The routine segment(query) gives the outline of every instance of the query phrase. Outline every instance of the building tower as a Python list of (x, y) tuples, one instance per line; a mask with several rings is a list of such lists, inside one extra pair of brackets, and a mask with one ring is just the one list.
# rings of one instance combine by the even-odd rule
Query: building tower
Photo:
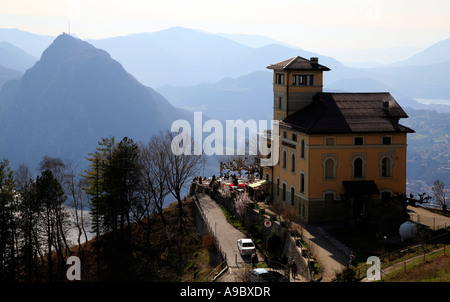
[(298, 56), (269, 66), (266, 68), (274, 70), (273, 86), (274, 98), (274, 120), (282, 120), (288, 116), (310, 104), (314, 95), (322, 91), (323, 85), (323, 71), (329, 71), (329, 68), (318, 63), (318, 58), (314, 57), (309, 60)]

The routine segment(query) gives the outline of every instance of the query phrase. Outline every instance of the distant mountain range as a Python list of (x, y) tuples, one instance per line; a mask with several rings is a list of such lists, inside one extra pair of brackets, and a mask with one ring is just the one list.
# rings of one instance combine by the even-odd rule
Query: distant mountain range
[(13, 45), (21, 49), (37, 59), (39, 59), (45, 49), (51, 44), (55, 37), (43, 35), (40, 35), (23, 31), (18, 29), (0, 29), (0, 42), (3, 41), (8, 42)]
[(4, 67), (16, 70), (23, 72), (32, 67), (38, 59), (21, 49), (8, 42), (0, 42), (0, 65)]
[[(113, 38), (88, 41), (98, 48), (104, 49), (110, 53), (112, 57), (122, 63), (125, 68), (144, 84), (157, 88), (164, 85), (194, 85), (204, 82), (216, 82), (226, 77), (238, 77), (257, 71), (264, 70), (267, 65), (298, 55), (309, 57), (318, 55), (317, 54), (277, 44), (272, 44), (257, 48), (252, 48), (219, 35), (178, 27), (157, 32), (137, 34)], [(339, 62), (329, 57), (321, 57), (322, 63), (327, 64), (332, 68), (336, 66), (343, 67)]]
[(97, 141), (102, 137), (112, 135), (146, 139), (153, 132), (166, 127), (176, 118), (190, 119), (193, 111), (202, 111), (205, 116), (218, 119), (271, 119), (273, 102), (272, 76), (265, 66), (298, 55), (306, 58), (319, 57), (319, 62), (331, 68), (324, 76), (324, 91), (368, 92), (390, 91), (402, 106), (423, 109), (432, 107), (415, 102), (415, 98), (450, 99), (450, 40), (441, 41), (403, 61), (375, 68), (359, 68), (349, 67), (335, 59), (278, 42), (266, 37), (242, 35), (215, 34), (179, 27), (161, 31), (95, 40), (82, 41), (67, 35), (61, 35), (56, 38), (28, 33), (15, 29), (0, 29), (0, 54), (4, 45), (10, 59), (0, 61), (0, 65), (15, 62), (16, 66), (0, 67), (0, 127), (7, 130), (0, 132), (0, 151), (12, 159), (36, 162), (44, 155), (83, 159), (86, 150), (94, 151)]
[(259, 35), (243, 34), (218, 33), (217, 35), (231, 40), (244, 45), (254, 48), (258, 48), (266, 46), (272, 44), (280, 44), (280, 45), (292, 48), (299, 48), (292, 45), (276, 40), (272, 39), (268, 37)]
[[(236, 78), (248, 75), (256, 71), (263, 71), (267, 65), (298, 55), (308, 58), (319, 57), (320, 63), (333, 69), (325, 76), (325, 86), (336, 86), (334, 82), (341, 83), (345, 80), (360, 79), (355, 83), (363, 83), (360, 89), (369, 87), (371, 81), (364, 83), (363, 79), (374, 79), (410, 98), (435, 98), (448, 99), (450, 94), (447, 87), (450, 80), (450, 39), (441, 41), (429, 47), (405, 60), (380, 67), (366, 68), (348, 67), (331, 57), (308, 51), (279, 42), (269, 38), (255, 35), (215, 34), (179, 27), (169, 29), (150, 33), (133, 34), (125, 36), (87, 41), (96, 47), (106, 51), (139, 81), (145, 85), (158, 89), (163, 86), (193, 86), (203, 83), (216, 83), (227, 77)], [(32, 57), (39, 58), (41, 53), (51, 42), (54, 38), (23, 32), (16, 29), (0, 29), (0, 42), (7, 42), (23, 50)], [(12, 69), (20, 69), (2, 64), (0, 59), (0, 65)]]
[(433, 65), (450, 61), (450, 37), (449, 39), (443, 40), (436, 43), (422, 51), (416, 54), (405, 60), (402, 60), (398, 62), (391, 64), (391, 66), (424, 66)]
[(120, 141), (125, 135), (135, 140), (147, 141), (151, 135), (170, 127), (172, 122), (177, 119), (191, 120), (192, 116), (189, 112), (176, 108), (154, 90), (141, 84), (105, 51), (96, 48), (88, 43), (66, 34), (57, 37), (43, 53), (39, 61), (19, 79), (7, 82), (0, 91), (0, 142), (1, 158), (6, 157), (16, 166), (22, 162), (34, 168), (44, 155), (55, 156), (71, 160), (76, 164), (82, 163), (89, 152), (94, 152), (98, 141), (103, 137), (115, 136)]
[(192, 86), (164, 86), (157, 90), (168, 99), (176, 106), (191, 111), (200, 111), (212, 118), (224, 121), (241, 119), (245, 121), (250, 119), (257, 120), (273, 120), (273, 100), (272, 73), (268, 71), (256, 71), (247, 75), (236, 78), (229, 77), (221, 80), (215, 83), (204, 83)]

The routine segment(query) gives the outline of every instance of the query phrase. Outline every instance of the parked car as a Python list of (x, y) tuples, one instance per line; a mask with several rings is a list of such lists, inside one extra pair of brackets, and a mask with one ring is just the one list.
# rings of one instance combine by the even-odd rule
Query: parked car
[(271, 282), (272, 280), (271, 274), (266, 269), (262, 268), (257, 268), (248, 272), (248, 280), (251, 282)]
[(243, 256), (250, 256), (255, 252), (256, 254), (256, 248), (252, 240), (248, 238), (244, 238), (237, 240), (237, 243), (239, 251), (242, 257)]

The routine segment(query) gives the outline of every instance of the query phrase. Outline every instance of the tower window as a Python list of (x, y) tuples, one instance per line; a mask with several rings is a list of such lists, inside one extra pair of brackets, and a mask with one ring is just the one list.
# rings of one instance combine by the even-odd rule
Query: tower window
[(299, 76), (299, 85), (307, 85), (307, 77), (308, 76), (303, 75)]
[(292, 80), (292, 85), (296, 86), (305, 85), (314, 85), (314, 75), (293, 75)]
[(276, 76), (276, 84), (279, 84), (284, 85), (284, 74), (280, 73), (277, 73)]

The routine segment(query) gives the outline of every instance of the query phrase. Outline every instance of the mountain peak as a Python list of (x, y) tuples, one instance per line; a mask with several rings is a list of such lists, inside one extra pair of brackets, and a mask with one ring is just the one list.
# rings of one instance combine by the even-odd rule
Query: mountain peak
[(10, 131), (0, 131), (0, 151), (13, 163), (23, 162), (34, 165), (45, 155), (60, 157), (76, 161), (83, 160), (83, 156), (92, 151), (99, 139), (110, 136), (123, 137), (127, 136), (137, 140), (147, 139), (150, 135), (169, 128), (173, 120), (186, 119), (187, 113), (174, 107), (158, 93), (140, 83), (124, 69), (120, 63), (112, 59), (106, 51), (96, 48), (88, 43), (66, 34), (58, 36), (44, 52), (40, 60), (31, 68), (14, 84), (0, 90), (0, 129), (15, 129)]
[(102, 56), (110, 57), (107, 52), (96, 48), (90, 44), (86, 42), (72, 36), (68, 34), (63, 33), (55, 38), (54, 42), (42, 53), (41, 61), (45, 61), (50, 60), (54, 61), (55, 59), (59, 61), (70, 56), (77, 55), (87, 51), (97, 51), (97, 54), (104, 55)]

